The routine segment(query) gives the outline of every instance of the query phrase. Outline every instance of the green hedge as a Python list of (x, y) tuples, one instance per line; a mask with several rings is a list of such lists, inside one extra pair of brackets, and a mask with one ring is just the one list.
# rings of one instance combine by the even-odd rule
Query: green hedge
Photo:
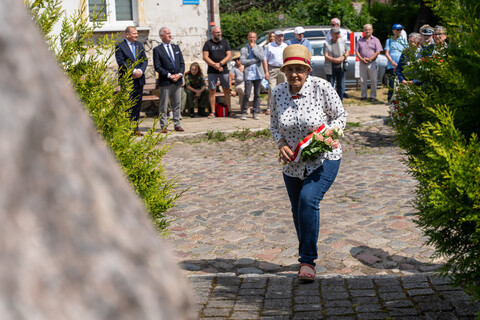
[[(87, 13), (78, 12), (66, 18), (63, 14), (60, 0), (37, 0), (26, 3), (34, 20), (44, 34), (50, 49), (67, 75), (86, 110), (90, 115), (98, 130), (116, 157), (132, 187), (143, 201), (154, 223), (160, 232), (164, 233), (168, 227), (169, 222), (165, 215), (166, 211), (173, 206), (175, 201), (179, 195), (174, 193), (175, 180), (165, 178), (164, 168), (161, 162), (163, 156), (167, 151), (167, 147), (158, 147), (164, 136), (155, 134), (153, 128), (140, 140), (133, 135), (133, 128), (137, 125), (129, 121), (126, 111), (130, 108), (132, 103), (128, 98), (132, 88), (132, 82), (131, 78), (120, 79), (121, 89), (117, 93), (117, 75), (109, 70), (110, 61), (114, 55), (116, 40), (114, 36), (105, 36), (98, 39), (95, 43), (92, 41), (94, 29), (100, 27), (100, 23), (95, 21), (91, 24), (82, 18)], [(59, 34), (53, 34), (53, 26), (58, 23), (62, 26)]]
[(400, 146), (405, 149), (408, 156), (408, 164), (411, 172), (419, 182), (416, 191), (415, 205), (418, 210), (418, 223), (428, 238), (428, 243), (435, 247), (437, 255), (446, 258), (447, 262), (441, 271), (443, 275), (451, 278), (456, 285), (462, 285), (476, 300), (480, 299), (480, 144), (478, 138), (480, 127), (480, 37), (480, 7), (476, 0), (436, 0), (428, 2), (447, 29), (449, 42), (448, 47), (431, 57), (413, 62), (408, 68), (411, 74), (423, 81), (423, 85), (403, 87), (398, 92), (399, 101), (403, 106), (401, 110), (404, 121), (397, 122), (396, 133)]

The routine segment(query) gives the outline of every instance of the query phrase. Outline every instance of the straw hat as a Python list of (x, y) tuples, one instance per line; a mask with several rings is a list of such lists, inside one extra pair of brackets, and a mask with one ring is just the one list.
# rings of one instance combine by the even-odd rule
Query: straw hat
[(241, 57), (241, 56), (240, 52), (234, 52), (232, 59), (233, 60), (240, 59)]
[(310, 60), (310, 52), (305, 46), (297, 44), (293, 44), (286, 47), (283, 52), (283, 64), (280, 70), (284, 73), (284, 68), (289, 65), (298, 64), (307, 66), (311, 71)]

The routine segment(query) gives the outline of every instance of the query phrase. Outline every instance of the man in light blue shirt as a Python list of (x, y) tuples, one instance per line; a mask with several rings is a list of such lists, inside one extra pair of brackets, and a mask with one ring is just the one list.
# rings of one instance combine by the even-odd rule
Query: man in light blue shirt
[(264, 51), (256, 44), (257, 36), (256, 32), (249, 32), (248, 37), (248, 44), (241, 49), (241, 61), (244, 66), (245, 94), (242, 102), (241, 109), (242, 113), (241, 120), (246, 120), (249, 97), (253, 86), (254, 92), (253, 109), (252, 111), (254, 120), (259, 120), (258, 114), (260, 111), (260, 88), (262, 79), (265, 77), (265, 65), (263, 64), (264, 58)]
[(405, 28), (400, 24), (394, 24), (392, 27), (393, 37), (386, 40), (385, 48), (385, 55), (388, 61), (386, 69), (386, 72), (389, 78), (388, 102), (390, 103), (393, 93), (394, 79), (396, 68), (399, 62), (402, 52), (407, 45), (407, 41), (401, 36), (401, 31)]
[(287, 45), (295, 44), (299, 44), (304, 46), (309, 50), (310, 54), (310, 58), (312, 57), (313, 51), (309, 40), (305, 38), (304, 37), (305, 30), (303, 27), (299, 26), (294, 29), (294, 36), (295, 38), (288, 41), (287, 40)]

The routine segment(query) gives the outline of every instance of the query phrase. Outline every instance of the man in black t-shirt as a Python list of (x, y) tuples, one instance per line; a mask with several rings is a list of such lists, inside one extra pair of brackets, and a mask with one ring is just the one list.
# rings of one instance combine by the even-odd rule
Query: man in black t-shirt
[(211, 114), (207, 117), (211, 118), (215, 117), (215, 95), (218, 79), (220, 82), (224, 92), (225, 102), (227, 106), (229, 115), (231, 115), (230, 91), (229, 74), (227, 63), (231, 60), (231, 49), (229, 43), (225, 40), (221, 38), (222, 33), (220, 27), (213, 27), (211, 31), (212, 38), (205, 43), (203, 47), (203, 59), (208, 64), (208, 68), (207, 72), (208, 76), (209, 100), (211, 109)]

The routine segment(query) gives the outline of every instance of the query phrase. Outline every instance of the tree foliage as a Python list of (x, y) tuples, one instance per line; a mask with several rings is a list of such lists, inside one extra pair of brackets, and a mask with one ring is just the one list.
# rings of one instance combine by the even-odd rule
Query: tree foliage
[[(164, 213), (172, 207), (178, 195), (173, 194), (175, 181), (166, 179), (161, 161), (167, 151), (166, 147), (157, 148), (158, 143), (163, 140), (163, 136), (154, 134), (154, 127), (141, 139), (134, 137), (132, 129), (136, 127), (136, 123), (130, 123), (126, 111), (132, 104), (128, 98), (133, 86), (131, 78), (126, 77), (117, 81), (117, 77), (109, 68), (110, 62), (115, 52), (115, 46), (116, 40), (114, 36), (101, 36), (94, 44), (93, 37), (93, 31), (101, 26), (96, 17), (91, 24), (82, 18), (86, 13), (79, 11), (68, 17), (62, 12), (60, 0), (35, 0), (25, 2), (33, 18), (43, 33), (51, 51), (56, 57), (79, 97), (82, 103), (92, 118), (97, 129), (113, 152), (138, 195), (142, 198), (155, 224), (160, 231), (165, 230), (169, 225)], [(58, 23), (61, 27), (60, 33), (55, 34), (53, 28)], [(121, 89), (117, 91), (119, 83)]]
[(436, 250), (436, 254), (446, 258), (447, 262), (442, 269), (442, 274), (451, 278), (454, 284), (463, 285), (476, 299), (480, 299), (480, 143), (478, 139), (480, 127), (480, 43), (478, 39), (480, 34), (480, 7), (476, 0), (432, 0), (427, 2), (447, 29), (449, 42), (445, 49), (436, 48), (436, 53), (430, 57), (412, 61), (407, 71), (424, 83), (420, 86), (402, 86), (398, 92), (405, 121), (397, 123), (396, 130), (399, 144), (407, 152), (410, 171), (418, 181), (416, 192), (415, 206), (418, 210), (418, 223)]
[(401, 24), (405, 27), (405, 31), (409, 33), (414, 31), (418, 32), (418, 30), (414, 30), (418, 12), (420, 8), (419, 1), (413, 0), (406, 0), (404, 1), (396, 1), (392, 3), (386, 3), (374, 2), (369, 9), (369, 13), (376, 19), (374, 26), (374, 35), (384, 44), (387, 39), (392, 36), (392, 26), (397, 23)]
[[(297, 2), (295, 1), (289, 3), (278, 1), (266, 4), (264, 1), (264, 6), (254, 6), (247, 10), (239, 12), (230, 12), (237, 2), (229, 1), (222, 1), (221, 4), (226, 5), (231, 9), (225, 10), (221, 10), (221, 24), (223, 36), (229, 41), (232, 47), (234, 47), (244, 42), (249, 31), (254, 31), (258, 34), (267, 30), (279, 27), (306, 25), (325, 25), (329, 26), (331, 18), (338, 17), (342, 22), (342, 26), (349, 28), (353, 31), (357, 31), (362, 30), (364, 23), (373, 23), (375, 19), (369, 14), (366, 6), (362, 6), (362, 12), (358, 15), (353, 7), (350, 0), (305, 0)], [(279, 20), (278, 18), (281, 13), (284, 19)], [(256, 3), (262, 2), (257, 0)]]

